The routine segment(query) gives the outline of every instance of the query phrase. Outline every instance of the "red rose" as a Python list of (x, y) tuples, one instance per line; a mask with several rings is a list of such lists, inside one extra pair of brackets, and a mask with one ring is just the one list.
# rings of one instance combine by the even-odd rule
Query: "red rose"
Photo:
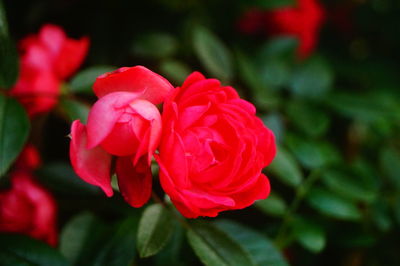
[(299, 57), (304, 58), (308, 57), (312, 52), (314, 50), (317, 43), (319, 30), (324, 19), (324, 12), (321, 6), (318, 2), (318, 0), (298, 0), (297, 5), (298, 6), (282, 8), (266, 12), (267, 30), (270, 33), (276, 35), (291, 35), (297, 37), (299, 40), (300, 44), (298, 48), (298, 53)]
[(112, 156), (116, 156), (116, 165), (115, 169), (120, 190), (126, 201), (134, 207), (139, 207), (146, 203), (151, 194), (151, 188), (152, 178), (150, 166), (152, 156), (158, 145), (161, 135), (161, 116), (155, 104), (160, 103), (169, 91), (174, 87), (162, 77), (141, 66), (129, 68), (123, 68), (101, 76), (95, 81), (94, 88), (97, 94), (102, 96), (94, 105), (90, 111), (87, 126), (83, 125), (78, 121), (74, 121), (71, 130), (70, 158), (75, 171), (82, 179), (91, 184), (101, 187), (108, 197), (113, 194), (110, 182), (110, 173)]
[(260, 171), (271, 162), (275, 155), (276, 149), (273, 133), (263, 125), (262, 121), (255, 116), (255, 107), (247, 101), (240, 99), (236, 91), (231, 87), (222, 86), (218, 80), (212, 79), (206, 79), (199, 73), (195, 72), (188, 77), (181, 88), (177, 88), (165, 102), (162, 116), (163, 122), (163, 134), (157, 159), (160, 165), (160, 180), (163, 188), (179, 211), (187, 218), (195, 218), (199, 216), (206, 216), (215, 217), (219, 212), (227, 210), (240, 209), (251, 205), (255, 200), (264, 199), (268, 196), (270, 189), (268, 178)]
[(12, 175), (11, 181), (12, 185), (10, 190), (0, 192), (0, 232), (7, 232), (25, 234), (37, 239), (42, 240), (53, 246), (57, 244), (56, 213), (57, 209), (56, 204), (52, 197), (44, 188), (34, 181), (32, 176), (28, 172), (22, 171), (15, 171)]
[(20, 42), (21, 53), (20, 58), (20, 75), (18, 81), (11, 90), (11, 94), (18, 98), (27, 110), (30, 116), (49, 111), (57, 104), (60, 91), (60, 83), (74, 72), (79, 67), (87, 53), (89, 42), (86, 37), (76, 40), (68, 38), (64, 32), (60, 27), (52, 25), (44, 25), (38, 34), (29, 36)]

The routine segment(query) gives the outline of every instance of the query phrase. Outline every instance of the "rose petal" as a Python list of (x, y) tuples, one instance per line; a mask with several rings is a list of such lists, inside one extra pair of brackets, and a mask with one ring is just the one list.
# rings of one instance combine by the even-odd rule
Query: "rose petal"
[(160, 141), (161, 136), (162, 128), (161, 116), (156, 106), (149, 102), (145, 100), (137, 99), (130, 104), (130, 107), (139, 115), (150, 122), (149, 132), (145, 131), (146, 132), (144, 138), (140, 139), (141, 136), (137, 136), (142, 143), (140, 144), (134, 160), (136, 165), (138, 158), (147, 153), (148, 155), (148, 161), (150, 165), (152, 155), (157, 147)]
[(270, 192), (270, 185), (269, 180), (264, 174), (260, 174), (258, 180), (252, 186), (247, 189), (243, 191), (238, 192), (237, 194), (233, 195), (232, 196), (236, 204), (234, 209), (239, 209), (247, 207), (254, 203), (255, 200), (259, 200), (267, 198)]
[(100, 147), (96, 147), (91, 149), (87, 149), (87, 135), (85, 126), (78, 121), (80, 120), (76, 120), (72, 123), (71, 132), (72, 137), (70, 145), (70, 159), (75, 172), (85, 181), (93, 185), (98, 186), (103, 190), (108, 197), (113, 196), (113, 191), (111, 185), (110, 171), (111, 163), (111, 156)]
[(22, 171), (17, 171), (12, 174), (12, 185), (15, 192), (26, 198), (34, 209), (34, 214), (31, 218), (32, 227), (32, 231), (29, 232), (31, 236), (39, 239), (43, 239), (51, 245), (55, 245), (57, 241), (56, 224), (56, 213), (57, 207), (53, 198), (47, 191), (34, 181), (32, 176), (28, 172)]
[(88, 148), (92, 148), (100, 144), (111, 132), (115, 124), (124, 112), (124, 108), (133, 100), (138, 97), (138, 94), (125, 92), (114, 92), (116, 93), (111, 93), (103, 97), (96, 102), (91, 109), (88, 116), (87, 128), (88, 142)]
[(67, 78), (77, 70), (84, 60), (88, 51), (89, 45), (89, 40), (86, 36), (78, 40), (70, 39), (66, 39), (56, 59), (55, 64), (56, 71), (60, 79), (65, 79)]
[(102, 75), (97, 78), (93, 86), (93, 89), (95, 93), (99, 98), (113, 92), (120, 91), (133, 92), (141, 95), (140, 98), (147, 100), (155, 104), (162, 103), (167, 95), (173, 88), (173, 87), (166, 79), (159, 75), (142, 66), (136, 66), (134, 67), (127, 67), (121, 68), (113, 72), (107, 73)]
[(147, 162), (146, 156), (142, 156), (134, 167), (130, 157), (119, 157), (116, 162), (116, 169), (118, 184), (120, 191), (126, 202), (132, 206), (137, 208), (143, 206), (149, 199), (151, 195), (152, 187), (152, 178), (151, 169)]
[(204, 75), (203, 75), (199, 72), (196, 71), (192, 73), (187, 77), (182, 86), (182, 88), (184, 88), (188, 87), (192, 84), (201, 80), (203, 80), (205, 79)]

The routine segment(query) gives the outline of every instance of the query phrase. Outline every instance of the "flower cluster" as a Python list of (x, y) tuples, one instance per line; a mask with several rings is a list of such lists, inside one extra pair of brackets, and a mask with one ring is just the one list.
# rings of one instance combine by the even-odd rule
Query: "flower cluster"
[(32, 173), (40, 164), (40, 157), (35, 147), (28, 144), (16, 162), (14, 171), (10, 174), (11, 178), (11, 189), (0, 192), (0, 232), (8, 232), (25, 234), (46, 242), (51, 245), (56, 245), (58, 236), (56, 226), (56, 217), (57, 209), (56, 204), (51, 194), (36, 181)]
[(68, 38), (65, 33), (60, 27), (53, 25), (46, 25), (41, 28), (38, 34), (29, 36), (20, 41), (20, 72), (18, 80), (14, 87), (12, 88), (10, 93), (22, 103), (30, 116), (49, 111), (57, 104), (57, 100), (60, 93), (60, 86), (61, 82), (72, 75), (80, 65), (85, 57), (88, 49), (89, 43), (88, 38), (84, 37), (78, 40)]
[[(222, 86), (218, 80), (205, 78), (202, 74), (195, 72), (189, 76), (181, 87), (175, 88), (164, 78), (142, 66), (129, 67), (125, 67), (98, 77), (93, 87), (95, 93), (99, 98), (90, 111), (86, 127), (79, 121), (73, 121), (71, 132), (70, 155), (72, 164), (77, 174), (88, 183), (98, 186), (110, 197), (113, 193), (110, 180), (114, 170), (117, 176), (119, 188), (126, 201), (133, 207), (139, 207), (146, 203), (150, 197), (152, 184), (151, 161), (153, 155), (160, 167), (160, 178), (161, 186), (184, 217), (193, 218), (200, 216), (216, 216), (219, 212), (247, 207), (257, 200), (267, 198), (270, 189), (267, 177), (260, 171), (274, 159), (276, 151), (274, 135), (255, 114), (255, 107), (250, 103), (241, 99), (232, 87)], [(156, 104), (162, 103), (163, 112), (161, 116)]]
[(298, 0), (296, 5), (293, 7), (285, 7), (272, 10), (264, 11), (254, 9), (247, 11), (239, 21), (239, 29), (243, 32), (248, 34), (263, 33), (265, 32), (275, 36), (285, 35), (297, 37), (300, 44), (298, 48), (297, 53), (300, 58), (306, 58), (311, 54), (317, 45), (318, 37), (318, 33), (325, 17), (323, 9), (317, 0)]

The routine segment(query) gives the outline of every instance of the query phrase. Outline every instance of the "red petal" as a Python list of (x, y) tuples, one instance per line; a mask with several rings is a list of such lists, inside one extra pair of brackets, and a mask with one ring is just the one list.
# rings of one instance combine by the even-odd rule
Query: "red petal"
[(147, 100), (155, 104), (162, 103), (169, 92), (173, 87), (166, 79), (159, 75), (142, 66), (137, 66), (133, 67), (124, 67), (112, 72), (101, 75), (96, 80), (93, 86), (94, 92), (99, 98), (105, 95), (113, 92), (122, 91), (132, 92), (141, 94), (140, 98)]
[(182, 86), (182, 88), (186, 88), (187, 87), (198, 81), (203, 80), (205, 79), (204, 75), (203, 75), (199, 72), (196, 71), (192, 73), (187, 77)]
[(151, 169), (147, 162), (146, 156), (142, 156), (139, 160), (135, 166), (134, 166), (130, 157), (118, 157), (116, 164), (116, 170), (120, 191), (126, 202), (132, 206), (137, 208), (143, 206), (149, 199), (151, 195), (152, 187), (152, 178)]
[(72, 125), (71, 132), (72, 139), (70, 145), (70, 159), (75, 172), (85, 181), (93, 185), (100, 187), (105, 193), (109, 197), (113, 195), (113, 191), (111, 185), (110, 171), (111, 161), (111, 156), (99, 147), (96, 147), (91, 149), (87, 149), (87, 135), (85, 126), (78, 121), (80, 120), (75, 120)]
[(67, 39), (63, 45), (57, 58), (55, 62), (55, 67), (59, 78), (64, 79), (68, 78), (72, 74), (77, 70), (84, 60), (88, 51), (89, 45), (89, 40), (86, 36), (78, 40), (71, 39)]
[(152, 154), (153, 154), (157, 147), (160, 141), (161, 136), (162, 128), (161, 116), (156, 106), (145, 100), (137, 99), (129, 105), (135, 111), (142, 117), (150, 122), (150, 128), (144, 132), (146, 132), (141, 139), (138, 133), (137, 135), (139, 138), (143, 145), (139, 145), (134, 162), (135, 160), (135, 164), (141, 155), (148, 154), (148, 163), (150, 164)]
[(88, 116), (87, 128), (88, 140), (88, 148), (92, 148), (100, 144), (111, 132), (115, 124), (124, 112), (125, 111), (124, 107), (128, 105), (133, 100), (138, 97), (137, 94), (125, 92), (116, 92), (107, 95), (96, 102), (91, 109)]

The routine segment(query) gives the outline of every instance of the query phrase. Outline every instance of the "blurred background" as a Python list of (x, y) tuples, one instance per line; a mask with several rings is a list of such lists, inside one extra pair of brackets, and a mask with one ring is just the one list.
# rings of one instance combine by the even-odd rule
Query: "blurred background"
[[(134, 228), (126, 225), (127, 215), (137, 222), (141, 210), (131, 209), (118, 195), (108, 200), (95, 189), (76, 180), (68, 162), (68, 136), (71, 120), (86, 114), (86, 105), (96, 100), (90, 89), (96, 75), (123, 66), (143, 65), (169, 79), (174, 86), (180, 86), (190, 72), (199, 71), (237, 89), (242, 97), (250, 101), (257, 107), (258, 115), (275, 134), (279, 147), (277, 158), (265, 171), (271, 182), (272, 192), (270, 197), (244, 210), (222, 213), (218, 218), (232, 220), (250, 228), (275, 245), (290, 265), (400, 265), (400, 75), (399, 71), (400, 23), (400, 2), (396, 0), (241, 0), (152, 0), (142, 1), (120, 0), (56, 0), (6, 0), (2, 2), (7, 15), (10, 35), (16, 41), (38, 31), (42, 25), (49, 23), (61, 26), (70, 37), (77, 38), (88, 36), (90, 40), (88, 56), (75, 76), (64, 82), (69, 91), (63, 94), (55, 111), (45, 117), (35, 118), (32, 128), (31, 138), (39, 148), (44, 163), (36, 175), (55, 196), (59, 205), (59, 229), (66, 244), (71, 231), (80, 222), (95, 230), (97, 238), (72, 251), (61, 244), (64, 255), (71, 256), (77, 265), (98, 265), (94, 258), (103, 257), (103, 265), (128, 265), (123, 263), (107, 264), (107, 256), (127, 256), (123, 244), (133, 240), (121, 237)], [(151, 258), (143, 259), (129, 257), (130, 265), (202, 265), (185, 240), (180, 227), (162, 252)], [(261, 265), (286, 265), (281, 260)]]

